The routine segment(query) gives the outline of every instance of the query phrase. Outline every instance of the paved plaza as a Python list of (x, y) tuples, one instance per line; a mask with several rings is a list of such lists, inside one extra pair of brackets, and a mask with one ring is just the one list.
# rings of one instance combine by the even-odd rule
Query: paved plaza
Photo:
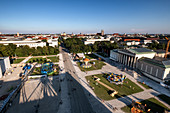
[(47, 77), (39, 79), (31, 80), (33, 79), (28, 80), (22, 88), (17, 96), (12, 103), (12, 105), (7, 111), (7, 113), (13, 113), (14, 111), (17, 113), (31, 113), (36, 112), (45, 113), (49, 112), (50, 113), (58, 111), (60, 99), (60, 94), (58, 90), (59, 88), (59, 77), (55, 76), (53, 77)]

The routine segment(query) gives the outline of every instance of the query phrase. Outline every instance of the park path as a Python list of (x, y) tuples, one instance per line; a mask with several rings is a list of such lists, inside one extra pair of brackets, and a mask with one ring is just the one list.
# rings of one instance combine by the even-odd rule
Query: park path
[(113, 91), (115, 90), (102, 82), (97, 80), (97, 82), (107, 88), (112, 91)]
[[(106, 64), (102, 69), (98, 70), (83, 72), (80, 70), (76, 63), (77, 62), (72, 61), (74, 67), (78, 75), (80, 80), (81, 80), (82, 84), (91, 94), (97, 98), (98, 98), (94, 93), (92, 89), (89, 86), (87, 81), (86, 80), (85, 76), (96, 75), (94, 74), (110, 73), (114, 73), (112, 72), (119, 74), (123, 74), (127, 76), (127, 78), (128, 78), (135, 83), (144, 90), (144, 91), (130, 95), (120, 98), (111, 100), (109, 101), (100, 101), (110, 109), (114, 108), (112, 107), (117, 107), (118, 109), (119, 110), (113, 112), (116, 113), (122, 112), (120, 108), (121, 108), (127, 105), (131, 104), (132, 100), (139, 101), (145, 100), (150, 98), (153, 97), (154, 97), (160, 94), (160, 93), (152, 89), (146, 89), (141, 85), (139, 84), (135, 78), (124, 72), (120, 71), (121, 70), (117, 67), (111, 65), (106, 62), (105, 62)], [(161, 101), (162, 103), (168, 107), (170, 107), (163, 101)], [(161, 100), (157, 98), (155, 98), (158, 100)], [(107, 61), (109, 60), (107, 59), (106, 59)], [(166, 90), (163, 91), (166, 92)], [(101, 55), (100, 57), (102, 58)]]

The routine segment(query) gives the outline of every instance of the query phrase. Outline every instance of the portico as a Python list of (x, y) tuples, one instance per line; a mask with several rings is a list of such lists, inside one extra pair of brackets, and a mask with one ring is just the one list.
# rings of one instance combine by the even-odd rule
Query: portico
[(156, 53), (151, 50), (144, 48), (138, 48), (136, 49), (123, 49), (115, 50), (111, 50), (110, 59), (116, 61), (117, 61), (125, 65), (126, 66), (133, 68), (136, 68), (137, 65), (136, 64), (138, 59), (142, 57), (154, 58), (152, 57), (154, 57)]

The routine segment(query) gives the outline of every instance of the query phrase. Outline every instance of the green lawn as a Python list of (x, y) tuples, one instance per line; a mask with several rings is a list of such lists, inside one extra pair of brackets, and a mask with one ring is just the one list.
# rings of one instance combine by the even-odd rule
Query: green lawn
[(143, 87), (147, 89), (151, 89), (149, 86), (138, 81), (139, 84), (143, 86)]
[[(170, 110), (170, 109), (169, 109), (157, 100), (155, 98), (151, 98), (146, 100), (141, 101), (142, 104), (147, 104), (148, 108), (151, 109), (151, 112), (148, 113), (163, 113), (165, 109), (166, 109)], [(132, 107), (132, 105), (127, 105), (129, 106), (126, 106), (120, 109), (122, 110), (126, 113), (131, 113), (130, 110)]]
[(55, 57), (46, 57), (52, 61), (50, 62), (59, 62), (59, 56)]
[(170, 105), (170, 97), (167, 96), (163, 94), (157, 96), (159, 97), (159, 98), (164, 101), (168, 104)]
[(41, 67), (38, 67), (34, 68), (34, 70), (32, 74), (30, 75), (40, 75), (41, 73)]
[(33, 58), (29, 59), (26, 63), (33, 63), (34, 62), (43, 63), (47, 62), (46, 59), (47, 58), (38, 57), (40, 58)]
[[(106, 65), (103, 61), (95, 60), (88, 62), (92, 64), (92, 67), (88, 68), (85, 68), (81, 67), (82, 62), (77, 62), (77, 64), (81, 71), (90, 71), (95, 70), (102, 69), (103, 66)], [(93, 65), (93, 62), (95, 62), (95, 65)]]
[[(36, 67), (31, 75), (41, 75), (41, 67)], [(55, 72), (51, 75), (48, 76), (51, 76), (58, 75), (59, 73), (59, 68), (58, 64), (55, 64), (56, 68), (57, 71)]]
[(15, 64), (19, 63), (25, 59), (23, 58), (19, 59), (17, 59), (13, 60), (13, 64)]
[(93, 54), (85, 54), (85, 57), (89, 59), (95, 59), (99, 58), (99, 57)]
[[(89, 84), (90, 86), (95, 88), (94, 91), (96, 95), (100, 98), (104, 100), (109, 100), (125, 96), (130, 95), (134, 93), (140, 92), (144, 90), (142, 89), (136, 84), (127, 78), (124, 81), (123, 85), (117, 85), (113, 83), (111, 83), (105, 78), (109, 75), (107, 74), (97, 74), (99, 75), (94, 75), (100, 78), (101, 79), (100, 81), (111, 87), (117, 91), (118, 91), (118, 94), (114, 96), (116, 97), (111, 97), (108, 93), (109, 90), (103, 86), (99, 84), (97, 85), (96, 86), (96, 81), (94, 81), (92, 76), (87, 76), (86, 78), (87, 82), (88, 80), (90, 81)], [(131, 85), (131, 89), (130, 87)]]

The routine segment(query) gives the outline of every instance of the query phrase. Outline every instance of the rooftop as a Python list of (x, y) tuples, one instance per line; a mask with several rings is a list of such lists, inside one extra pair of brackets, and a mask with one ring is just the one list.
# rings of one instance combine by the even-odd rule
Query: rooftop
[(152, 53), (156, 53), (154, 51), (146, 48), (138, 48), (134, 49), (131, 49), (127, 50), (135, 54), (143, 54)]
[(153, 50), (157, 53), (166, 53), (166, 50)]
[(141, 61), (145, 61), (143, 62), (149, 63), (153, 65), (158, 66), (164, 68), (170, 68), (170, 60), (161, 58), (160, 59), (156, 58), (152, 59), (144, 57), (139, 60)]

